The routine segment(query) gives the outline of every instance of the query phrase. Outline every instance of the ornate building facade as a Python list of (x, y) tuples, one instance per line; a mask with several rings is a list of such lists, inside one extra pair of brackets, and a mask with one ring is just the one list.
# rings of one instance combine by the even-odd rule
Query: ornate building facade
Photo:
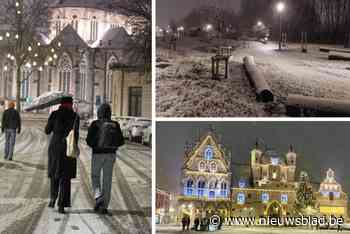
[[(45, 93), (57, 91), (63, 91), (73, 95), (75, 101), (81, 104), (81, 110), (92, 114), (103, 101), (112, 104), (113, 114), (117, 116), (138, 116), (151, 117), (151, 79), (145, 75), (142, 61), (131, 56), (132, 50), (130, 46), (133, 39), (131, 35), (132, 29), (126, 16), (109, 10), (109, 0), (98, 1), (66, 0), (55, 0), (50, 9), (50, 21), (48, 33), (42, 36), (42, 43), (48, 46), (55, 46), (60, 45), (60, 49), (54, 58), (49, 58), (54, 61), (39, 71), (29, 67), (22, 67), (21, 95), (24, 106), (30, 104), (33, 99)], [(15, 64), (10, 64), (7, 58), (0, 59), (0, 100), (15, 99), (16, 93)]]
[(245, 180), (239, 182), (237, 187), (232, 187), (232, 198), (233, 206), (231, 215), (236, 216), (278, 216), (278, 217), (290, 215), (293, 209), (296, 193), (295, 189), (297, 185), (295, 180), (296, 160), (297, 156), (292, 147), (290, 149), (284, 158), (277, 156), (274, 152), (264, 151), (260, 150), (257, 143), (256, 146), (251, 152), (250, 166), (251, 174), (251, 183), (249, 183)]
[(320, 185), (319, 191), (316, 194), (317, 199), (319, 208), (321, 214), (328, 216), (333, 215), (338, 217), (341, 216), (347, 219), (348, 215), (348, 198), (347, 194), (343, 192), (342, 187), (335, 179), (335, 175), (333, 169), (327, 169), (326, 177)]
[(192, 149), (186, 149), (184, 164), (182, 170), (182, 196), (178, 197), (178, 204), (181, 208), (181, 212), (194, 216), (209, 212), (209, 213), (219, 211), (226, 214), (230, 205), (230, 189), (231, 183), (230, 160), (231, 155), (219, 141), (212, 131), (198, 141)]
[[(242, 165), (235, 167), (235, 163), (231, 163), (231, 155), (220, 143), (214, 133), (210, 131), (193, 145), (186, 146), (181, 178), (181, 195), (177, 197), (178, 217), (186, 214), (192, 217), (205, 216), (209, 217), (214, 214), (224, 217), (282, 217), (300, 215), (296, 209), (297, 192), (301, 183), (296, 178), (296, 165), (298, 156), (291, 145), (284, 157), (271, 150), (262, 150), (257, 143), (250, 153), (250, 160), (249, 165), (244, 165), (249, 173), (238, 173), (239, 179), (231, 185), (232, 176), (231, 172), (237, 171)], [(312, 199), (319, 214), (332, 215), (347, 217), (347, 195), (342, 190), (341, 186), (336, 182), (333, 170), (328, 170), (326, 179), (321, 183), (319, 192), (313, 192), (311, 188)], [(306, 172), (301, 172), (301, 177), (306, 176)]]

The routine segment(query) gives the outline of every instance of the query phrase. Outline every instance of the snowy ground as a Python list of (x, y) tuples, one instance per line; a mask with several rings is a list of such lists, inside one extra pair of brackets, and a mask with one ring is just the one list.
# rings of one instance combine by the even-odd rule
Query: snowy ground
[[(82, 154), (78, 163), (78, 174), (77, 179), (72, 180), (72, 208), (67, 210), (67, 215), (58, 214), (57, 208), (53, 210), (48, 208), (49, 186), (47, 175), (47, 149), (48, 139), (43, 130), (44, 122), (34, 121), (25, 121), (23, 131), (17, 138), (16, 148), (13, 162), (3, 161), (4, 134), (0, 136), (0, 233), (18, 233), (22, 234), (29, 233), (41, 234), (48, 233), (82, 233), (86, 234), (91, 233), (101, 234), (118, 233), (150, 233), (151, 227), (151, 149), (140, 145), (131, 143), (120, 149), (114, 173), (110, 211), (110, 216), (98, 215), (93, 212), (93, 198), (91, 193), (90, 164), (90, 150), (84, 143), (84, 139), (81, 140), (81, 150)], [(82, 138), (87, 134), (82, 132)]]
[[(232, 233), (243, 234), (287, 234), (291, 233), (298, 234), (306, 234), (317, 233), (326, 234), (337, 233), (337, 231), (335, 230), (315, 230), (296, 228), (279, 228), (257, 227), (248, 227), (250, 228), (242, 227), (224, 227), (223, 230), (214, 232), (208, 232), (209, 233), (215, 233), (230, 234)], [(207, 232), (202, 232), (188, 231), (183, 232), (180, 226), (168, 225), (158, 225), (156, 228), (156, 233), (159, 234), (175, 234), (182, 233), (186, 234), (201, 233), (207, 233)], [(345, 231), (344, 229), (343, 233), (350, 233), (350, 231)]]
[[(161, 117), (235, 117), (256, 116), (260, 117), (285, 116), (285, 103), (287, 94), (297, 94), (338, 99), (350, 99), (350, 63), (342, 61), (328, 61), (328, 54), (318, 52), (319, 45), (310, 45), (308, 54), (301, 53), (300, 44), (290, 44), (288, 49), (282, 52), (276, 51), (277, 45), (273, 43), (264, 44), (257, 42), (249, 42), (249, 46), (244, 46), (240, 43), (235, 41), (211, 42), (201, 41), (197, 38), (185, 38), (178, 42), (178, 48), (176, 52), (169, 52), (164, 42), (157, 42), (157, 74), (156, 85), (157, 89), (156, 106), (157, 115)], [(275, 103), (267, 104), (257, 103), (254, 91), (249, 84), (242, 63), (243, 57), (249, 55), (254, 56), (258, 67), (262, 72), (270, 85), (276, 97)], [(228, 80), (215, 81), (211, 80), (211, 63), (210, 59), (218, 45), (228, 45), (236, 48), (230, 62), (230, 76)]]

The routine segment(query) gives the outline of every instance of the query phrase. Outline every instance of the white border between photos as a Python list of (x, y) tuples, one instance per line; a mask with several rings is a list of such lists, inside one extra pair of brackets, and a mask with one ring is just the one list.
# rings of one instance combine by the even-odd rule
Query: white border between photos
[(152, 0), (152, 61), (151, 67), (152, 81), (152, 91), (151, 89), (152, 95), (152, 101), (151, 105), (152, 109), (152, 137), (151, 142), (152, 140), (152, 166), (151, 197), (152, 197), (151, 202), (152, 213), (151, 214), (151, 225), (152, 231), (151, 229), (152, 234), (156, 234), (155, 215), (156, 207), (155, 209), (156, 201), (156, 162), (155, 158), (156, 146), (156, 136), (155, 138), (156, 130), (155, 132), (156, 126), (156, 111), (155, 107), (156, 107), (155, 103), (156, 97), (156, 78), (155, 74), (156, 68), (156, 36), (155, 32), (156, 28), (156, 0)]

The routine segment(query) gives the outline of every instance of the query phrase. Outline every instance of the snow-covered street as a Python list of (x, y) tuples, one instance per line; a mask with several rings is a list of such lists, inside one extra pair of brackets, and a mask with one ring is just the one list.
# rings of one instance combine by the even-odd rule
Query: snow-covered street
[[(296, 228), (279, 228), (257, 227), (248, 227), (250, 228), (242, 227), (223, 227), (223, 230), (218, 231), (214, 232), (205, 232), (185, 231), (183, 232), (180, 226), (170, 225), (158, 225), (156, 228), (156, 233), (159, 234), (172, 234), (181, 233), (185, 234), (204, 233), (217, 233), (226, 234), (237, 233), (242, 234), (240, 233), (249, 234), (281, 234), (285, 233), (287, 234), (291, 233), (300, 234), (306, 234), (317, 233), (326, 234), (337, 233), (337, 231), (335, 230), (315, 230)], [(350, 233), (350, 231), (345, 231), (344, 229), (343, 233)]]
[(47, 207), (49, 199), (49, 181), (47, 177), (47, 155), (48, 137), (43, 133), (44, 122), (36, 120), (24, 121), (24, 126), (21, 134), (17, 136), (14, 161), (10, 162), (3, 159), (4, 143), (4, 134), (0, 135), (0, 233), (34, 233), (39, 234), (50, 233), (82, 233), (86, 234), (91, 233), (107, 234), (112, 233), (151, 233), (151, 152), (150, 148), (134, 143), (128, 143), (118, 151), (118, 158), (115, 165), (112, 189), (112, 195), (109, 215), (98, 215), (93, 211), (94, 201), (91, 191), (90, 164), (91, 153), (85, 142), (86, 132), (82, 131), (80, 143), (81, 153), (78, 163), (78, 177), (72, 181), (72, 208), (66, 210), (67, 214), (63, 215), (58, 213), (56, 207), (53, 211)]
[[(214, 41), (210, 42), (194, 38), (187, 37), (180, 40), (176, 52), (167, 50), (165, 42), (159, 42), (157, 46), (157, 74), (156, 85), (157, 89), (156, 108), (158, 116), (167, 117), (171, 116), (188, 117), (194, 116), (203, 117), (235, 117), (256, 116), (260, 117), (285, 116), (285, 102), (288, 94), (299, 94), (308, 96), (321, 97), (343, 100), (350, 99), (350, 62), (328, 60), (328, 54), (319, 52), (319, 45), (309, 45), (307, 53), (301, 53), (300, 44), (289, 44), (288, 49), (281, 52), (276, 50), (278, 46), (272, 42), (265, 44), (258, 42), (250, 42), (243, 47), (241, 42), (229, 40), (222, 42)], [(275, 102), (267, 104), (258, 103), (253, 89), (250, 85), (242, 65), (243, 57), (248, 55), (254, 56), (258, 68), (263, 74), (275, 95)], [(221, 45), (236, 47), (230, 61), (230, 79), (217, 81), (211, 79), (211, 58), (214, 54), (215, 48)]]

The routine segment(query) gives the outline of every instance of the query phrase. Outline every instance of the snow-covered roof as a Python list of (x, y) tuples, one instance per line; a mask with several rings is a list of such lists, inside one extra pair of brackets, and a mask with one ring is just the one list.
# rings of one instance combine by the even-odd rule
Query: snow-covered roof
[(69, 23), (59, 34), (59, 35), (54, 38), (51, 43), (52, 44), (56, 44), (61, 41), (62, 47), (69, 48), (87, 48), (88, 46), (75, 30), (73, 28)]
[(53, 4), (52, 3), (51, 7), (61, 8), (59, 7), (72, 7), (89, 8), (102, 9), (106, 10), (111, 8), (110, 7), (112, 0), (55, 0)]
[(124, 47), (132, 42), (131, 38), (128, 34), (124, 27), (118, 27), (116, 28), (111, 28), (107, 31), (106, 32), (101, 39), (95, 42), (92, 46), (93, 47), (103, 48), (114, 49), (121, 49), (126, 48)]

